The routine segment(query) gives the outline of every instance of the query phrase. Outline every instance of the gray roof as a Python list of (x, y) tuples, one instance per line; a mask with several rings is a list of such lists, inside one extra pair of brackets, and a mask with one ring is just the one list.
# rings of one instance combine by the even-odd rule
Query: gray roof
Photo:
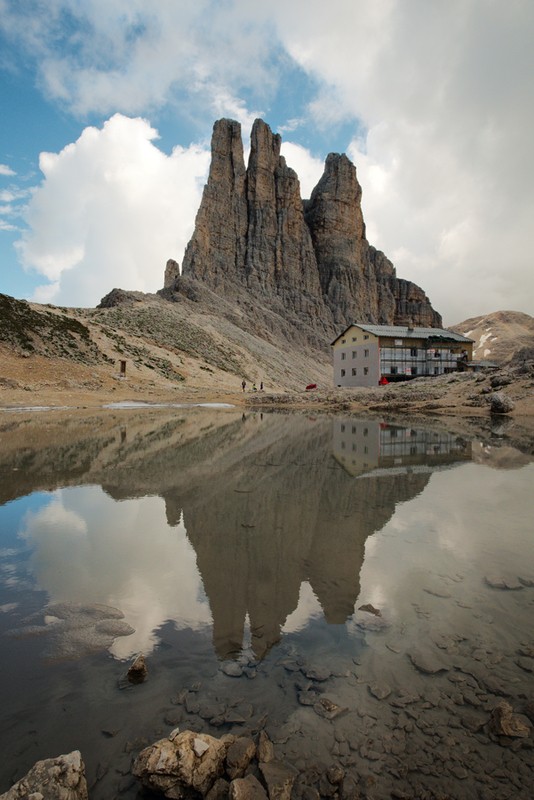
[[(396, 338), (421, 338), (425, 339), (434, 338), (440, 338), (452, 341), (468, 343), (473, 341), (473, 340), (461, 335), (446, 329), (382, 325), (371, 325), (359, 323), (352, 323), (357, 327), (376, 336), (382, 336)], [(352, 325), (337, 337), (332, 344), (340, 338)]]

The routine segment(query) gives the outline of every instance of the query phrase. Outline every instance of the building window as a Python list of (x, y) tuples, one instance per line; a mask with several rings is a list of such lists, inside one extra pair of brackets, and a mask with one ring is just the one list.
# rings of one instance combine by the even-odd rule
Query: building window
[(346, 339), (342, 339), (342, 343), (346, 343)]
[(410, 351), (410, 355), (413, 357), (417, 357), (418, 352), (417, 348), (411, 348)]
[(368, 428), (364, 428), (364, 436), (368, 436)]
[(418, 367), (412, 367), (411, 372), (412, 376), (417, 376), (418, 371), (417, 368)]
[(357, 351), (352, 351), (352, 357), (354, 360), (357, 356)]
[(354, 424), (352, 427), (352, 434), (355, 434), (356, 432), (356, 427)]
[(341, 355), (341, 360), (345, 360), (346, 356), (345, 352), (342, 352)]
[(365, 339), (363, 340), (367, 340), (369, 339), (369, 335), (365, 334), (363, 338)]
[(396, 375), (398, 372), (398, 368), (395, 366), (391, 366), (390, 369), (390, 374), (392, 375)]
[(368, 375), (369, 371), (368, 367), (364, 367), (364, 375)]
[(341, 377), (345, 377), (345, 370), (343, 369), (341, 369)]
[(357, 374), (357, 370), (356, 368), (352, 368), (352, 376), (356, 376)]
[(368, 357), (369, 355), (369, 351), (370, 350), (366, 349), (364, 351), (364, 357)]
[(395, 339), (394, 342), (395, 346), (402, 346), (403, 344), (403, 340), (401, 339)]
[(341, 424), (341, 432), (345, 432), (345, 425), (343, 424)]
[(358, 339), (356, 337), (352, 337), (352, 341), (354, 342)]

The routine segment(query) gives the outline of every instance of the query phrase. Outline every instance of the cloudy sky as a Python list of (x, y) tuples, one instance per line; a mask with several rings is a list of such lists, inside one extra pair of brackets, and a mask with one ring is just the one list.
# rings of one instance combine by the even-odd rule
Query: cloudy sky
[(272, 0), (268, 3), (229, 0), (0, 0), (0, 292), (63, 305), (93, 305), (114, 286), (150, 291), (161, 288), (166, 259), (182, 260), (209, 167), (209, 141), (214, 120), (223, 116), (240, 120), (245, 136), (258, 115), (284, 138), (283, 153), (300, 176), (303, 195), (308, 197), (329, 151), (347, 152), (357, 166), (369, 241), (393, 259), (399, 276), (420, 283), (447, 324), (503, 308), (534, 313), (534, 272), (531, 267), (534, 212), (534, 160), (531, 153), (534, 124), (534, 4), (529, 0)]

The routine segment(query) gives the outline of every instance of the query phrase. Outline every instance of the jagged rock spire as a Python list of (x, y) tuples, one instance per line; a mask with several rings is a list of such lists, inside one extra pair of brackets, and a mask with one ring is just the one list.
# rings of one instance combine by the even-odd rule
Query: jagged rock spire
[(209, 176), (197, 216), (194, 233), (184, 256), (182, 275), (202, 281), (221, 294), (228, 295), (244, 290), (268, 305), (271, 300), (313, 323), (319, 320), (322, 331), (333, 331), (354, 321), (431, 326), (441, 326), (441, 318), (432, 308), (423, 290), (410, 282), (397, 279), (391, 262), (367, 242), (361, 206), (361, 189), (354, 166), (346, 155), (329, 154), (323, 175), (308, 201), (302, 202), (298, 177), (280, 154), (281, 138), (262, 120), (256, 120), (252, 129), (250, 159), (245, 171), (240, 124), (223, 118), (214, 124), (212, 142), (212, 159)]

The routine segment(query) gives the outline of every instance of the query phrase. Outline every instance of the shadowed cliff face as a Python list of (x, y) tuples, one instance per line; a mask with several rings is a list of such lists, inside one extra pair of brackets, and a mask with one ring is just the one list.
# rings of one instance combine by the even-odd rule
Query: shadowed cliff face
[(230, 658), (242, 650), (247, 615), (255, 654), (261, 659), (279, 639), (286, 619), (297, 608), (302, 582), (309, 582), (329, 624), (343, 624), (352, 613), (360, 591), (359, 576), (364, 557), (366, 539), (389, 520), (397, 503), (412, 498), (426, 486), (428, 475), (399, 475), (355, 480), (332, 458), (333, 424), (329, 419), (311, 420), (303, 416), (251, 415), (245, 418), (234, 412), (181, 412), (173, 411), (101, 414), (89, 419), (73, 415), (67, 418), (42, 417), (36, 427), (31, 419), (13, 421), (1, 431), (3, 444), (0, 473), (12, 481), (3, 483), (3, 501), (26, 493), (69, 485), (99, 485), (116, 500), (156, 494), (164, 498), (169, 525), (182, 520), (193, 548), (213, 618), (213, 642), (219, 658)]
[[(228, 297), (235, 297), (243, 289), (267, 306), (285, 310), (327, 336), (354, 321), (431, 326), (441, 326), (441, 317), (432, 308), (423, 290), (408, 281), (397, 279), (393, 265), (383, 254), (370, 246), (366, 238), (361, 205), (361, 190), (354, 166), (346, 156), (332, 153), (327, 158), (323, 175), (308, 201), (302, 202), (298, 178), (280, 155), (281, 139), (261, 120), (255, 120), (251, 136), (251, 151), (248, 166), (245, 172), (239, 123), (223, 119), (215, 123), (212, 141), (212, 163), (192, 238), (185, 253), (182, 274), (185, 278), (198, 280)], [(180, 290), (180, 279), (176, 279), (174, 289)]]

